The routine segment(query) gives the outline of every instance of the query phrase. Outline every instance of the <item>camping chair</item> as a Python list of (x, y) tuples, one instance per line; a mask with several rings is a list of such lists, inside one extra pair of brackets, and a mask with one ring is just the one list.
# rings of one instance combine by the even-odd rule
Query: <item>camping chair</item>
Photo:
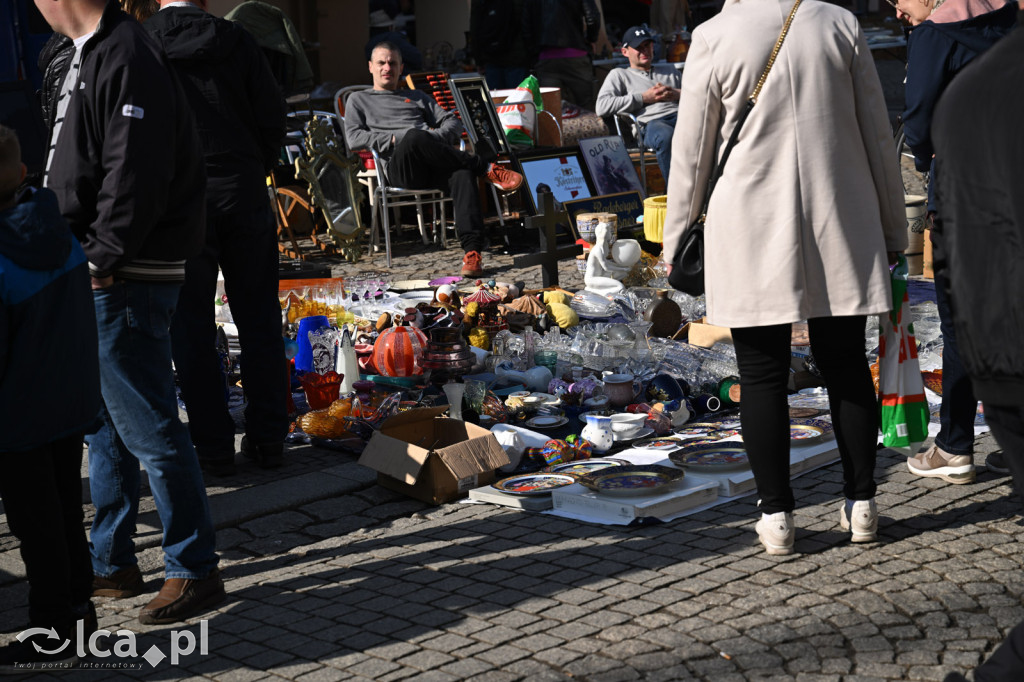
[(645, 195), (647, 191), (646, 158), (648, 153), (653, 153), (654, 149), (646, 145), (644, 141), (645, 124), (641, 123), (633, 113), (618, 113), (613, 116), (617, 134), (629, 145), (629, 140), (632, 139), (634, 143), (632, 146), (627, 146), (627, 150), (630, 154), (635, 153), (639, 154), (641, 180)]

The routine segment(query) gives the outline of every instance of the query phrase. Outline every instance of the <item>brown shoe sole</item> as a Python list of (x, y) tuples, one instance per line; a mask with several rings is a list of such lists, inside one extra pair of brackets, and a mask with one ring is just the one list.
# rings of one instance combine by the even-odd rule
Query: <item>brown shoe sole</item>
[[(153, 613), (144, 610), (140, 612), (138, 619), (140, 623), (149, 625), (158, 624), (168, 624), (183, 621), (226, 600), (227, 596), (224, 588), (208, 596), (188, 609), (186, 612), (165, 615), (161, 616), (159, 612)], [(173, 604), (166, 608), (174, 608)], [(161, 609), (157, 611), (164, 611), (167, 609)]]

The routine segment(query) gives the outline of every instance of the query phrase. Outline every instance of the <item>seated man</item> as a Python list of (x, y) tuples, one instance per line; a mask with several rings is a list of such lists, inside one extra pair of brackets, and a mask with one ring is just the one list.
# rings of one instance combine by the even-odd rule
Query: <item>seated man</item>
[(390, 159), (388, 170), (391, 181), (398, 186), (410, 189), (447, 189), (452, 197), (457, 235), (465, 253), (460, 274), (472, 278), (484, 276), (480, 253), (485, 244), (484, 225), (476, 178), (483, 175), (501, 191), (515, 191), (522, 183), (522, 176), (492, 163), (497, 154), (488, 142), (482, 140), (475, 156), (455, 149), (461, 130), (461, 123), (453, 112), (446, 112), (426, 93), (414, 90), (398, 91), (402, 68), (401, 54), (397, 46), (383, 41), (374, 48), (369, 65), (374, 89), (353, 93), (346, 104), (345, 135), (350, 149), (366, 149), (372, 147)]
[(646, 26), (633, 26), (625, 32), (621, 52), (629, 61), (629, 68), (613, 69), (606, 78), (600, 89), (597, 99), (597, 115), (604, 116), (626, 113), (633, 113), (645, 127), (644, 141), (647, 146), (655, 150), (658, 165), (667, 183), (669, 176), (672, 138), (676, 122), (681, 81), (681, 72), (672, 65), (653, 66), (653, 35)]

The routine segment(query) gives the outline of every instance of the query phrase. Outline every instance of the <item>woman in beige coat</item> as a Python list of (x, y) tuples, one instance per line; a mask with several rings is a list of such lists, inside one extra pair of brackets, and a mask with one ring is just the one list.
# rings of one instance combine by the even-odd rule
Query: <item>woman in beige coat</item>
[[(789, 424), (787, 398), (791, 322), (808, 319), (813, 354), (825, 377), (845, 479), (845, 502), (840, 509), (841, 526), (852, 529), (854, 541), (874, 540), (877, 530), (873, 477), (878, 412), (863, 345), (866, 316), (887, 311), (891, 306), (888, 263), (907, 245), (903, 192), (882, 90), (866, 40), (853, 14), (820, 0), (803, 0), (780, 52), (711, 197), (706, 222), (706, 291), (709, 322), (732, 328), (743, 388), (742, 419), (744, 439), (759, 491), (762, 516), (756, 529), (769, 554), (793, 552), (793, 496), (789, 480)], [(794, 0), (728, 0), (720, 15), (696, 28), (683, 76), (678, 123), (674, 137), (664, 247), (666, 260), (671, 262), (687, 226), (699, 215), (718, 155), (757, 83)]]

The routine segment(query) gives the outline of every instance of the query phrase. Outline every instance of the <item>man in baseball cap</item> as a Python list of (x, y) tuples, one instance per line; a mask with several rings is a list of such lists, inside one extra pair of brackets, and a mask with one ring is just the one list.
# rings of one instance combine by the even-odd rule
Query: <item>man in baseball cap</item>
[(667, 183), (670, 167), (672, 137), (675, 127), (681, 80), (681, 72), (669, 64), (653, 65), (654, 33), (645, 25), (631, 27), (624, 32), (621, 52), (629, 61), (628, 67), (614, 69), (609, 73), (601, 87), (597, 99), (597, 113), (601, 116), (630, 113), (635, 115), (643, 130), (643, 142), (648, 147), (654, 149), (659, 167)]

